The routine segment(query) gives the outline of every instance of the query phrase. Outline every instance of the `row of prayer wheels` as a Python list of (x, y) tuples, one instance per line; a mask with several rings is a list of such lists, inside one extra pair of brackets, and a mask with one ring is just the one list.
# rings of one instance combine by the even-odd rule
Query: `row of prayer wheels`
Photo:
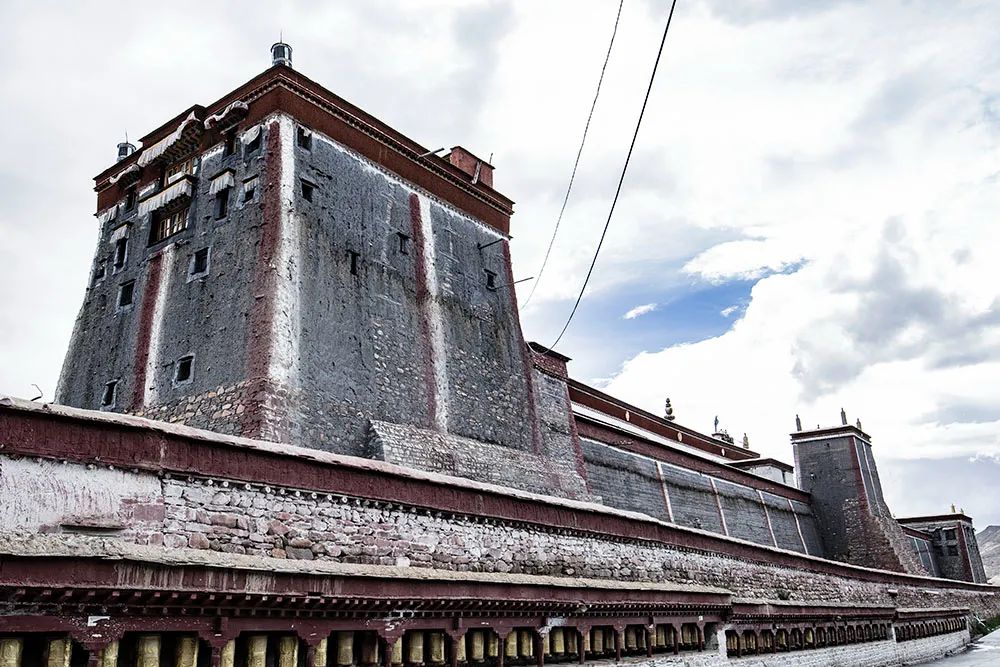
[[(542, 650), (546, 659), (554, 661), (615, 656), (619, 650), (625, 655), (667, 650), (680, 646), (690, 648), (698, 643), (697, 629), (692, 625), (682, 626), (679, 641), (673, 625), (659, 625), (648, 631), (644, 626), (627, 626), (619, 641), (613, 628), (600, 625), (580, 634), (575, 627), (556, 627), (541, 635), (530, 629), (514, 629), (503, 638), (489, 628), (467, 630), (460, 638), (452, 640), (444, 631), (410, 630), (391, 645), (388, 663), (394, 667), (442, 666), (451, 664), (452, 660), (464, 665), (495, 664), (500, 661), (512, 665), (535, 661), (537, 650)], [(96, 657), (96, 664), (102, 667), (198, 667), (200, 643), (196, 636), (172, 634), (139, 634), (108, 643)], [(245, 634), (238, 640), (231, 640), (221, 647), (219, 667), (297, 667), (305, 645), (294, 635)], [(383, 664), (382, 649), (384, 645), (375, 631), (336, 631), (313, 646), (311, 667), (377, 667)], [(74, 645), (69, 638), (35, 638), (27, 646), (23, 637), (0, 637), (0, 667), (69, 667)]]

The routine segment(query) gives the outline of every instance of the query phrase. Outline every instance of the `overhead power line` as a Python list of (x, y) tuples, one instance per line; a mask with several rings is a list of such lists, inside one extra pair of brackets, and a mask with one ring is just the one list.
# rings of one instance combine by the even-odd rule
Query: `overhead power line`
[(600, 93), (601, 87), (612, 50), (619, 23), (624, 1), (620, 0), (620, 2), (605, 59), (602, 66), (593, 101), (588, 115), (578, 151), (576, 155), (569, 182), (560, 211), (539, 272), (530, 292), (519, 308), (523, 309), (528, 304), (537, 289), (545, 270), (564, 214), (570, 197), (578, 167), (584, 147), (591, 122)]
[(648, 103), (653, 85), (673, 16), (677, 0), (672, 0), (670, 9), (641, 109), (634, 132), (609, 213), (588, 271), (572, 309), (559, 335), (549, 348), (555, 348), (561, 340), (576, 313), (593, 272), (610, 224), (623, 184), (634, 149), (642, 122)]

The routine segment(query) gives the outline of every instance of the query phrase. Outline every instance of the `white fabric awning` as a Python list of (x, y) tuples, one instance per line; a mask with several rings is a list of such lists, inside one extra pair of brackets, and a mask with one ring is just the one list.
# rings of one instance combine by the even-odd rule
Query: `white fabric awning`
[(139, 202), (138, 207), (138, 214), (143, 215), (152, 212), (181, 197), (187, 196), (189, 199), (192, 195), (192, 184), (189, 179), (180, 180), (165, 188), (160, 192), (150, 197)]
[(212, 179), (209, 190), (209, 194), (214, 195), (224, 189), (234, 187), (234, 173), (231, 169), (226, 171)]
[(251, 143), (253, 141), (258, 137), (261, 131), (262, 127), (261, 125), (256, 125), (245, 132), (242, 137), (242, 143), (245, 144)]
[(126, 237), (128, 232), (129, 224), (123, 224), (118, 227), (112, 231), (109, 240), (109, 244), (113, 245), (119, 240)]
[(138, 175), (139, 170), (139, 166), (133, 163), (126, 168), (122, 171), (114, 175), (109, 178), (109, 183), (113, 185), (121, 179), (126, 176), (132, 174)]
[[(210, 129), (216, 124), (222, 121), (235, 112), (234, 118), (245, 116), (249, 109), (248, 105), (242, 101), (238, 100), (230, 104), (220, 112), (210, 116), (205, 120), (204, 125), (205, 129)], [(231, 126), (231, 123), (226, 124)]]
[(101, 224), (105, 224), (109, 222), (115, 218), (117, 214), (118, 208), (118, 204), (115, 204), (101, 212), (97, 214), (98, 219)]
[(169, 148), (179, 141), (184, 135), (185, 130), (191, 123), (199, 123), (193, 110), (180, 124), (174, 131), (159, 141), (147, 148), (143, 148), (142, 152), (138, 159), (138, 166), (145, 166), (151, 163), (166, 152)]

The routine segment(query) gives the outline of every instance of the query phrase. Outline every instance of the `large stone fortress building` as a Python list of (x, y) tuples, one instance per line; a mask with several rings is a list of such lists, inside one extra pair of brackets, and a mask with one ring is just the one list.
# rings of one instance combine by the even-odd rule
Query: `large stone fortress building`
[(849, 425), (792, 433), (795, 466), (764, 458), (722, 434), (708, 435), (640, 409), (570, 378), (566, 356), (522, 340), (507, 244), (513, 203), (493, 188), (493, 166), (460, 146), (441, 158), (292, 69), (290, 47), (276, 44), (273, 67), (211, 105), (190, 107), (142, 139), (139, 150), (122, 144), (118, 162), (97, 176), (99, 239), (91, 280), (72, 338), (55, 405), (0, 399), (0, 667), (28, 665), (323, 667), (487, 666), (622, 660), (625, 656), (660, 664), (798, 664), (893, 665), (943, 654), (969, 642), (970, 619), (1000, 614), (1000, 596), (985, 581), (969, 518), (961, 513), (896, 521), (883, 499), (869, 435)]

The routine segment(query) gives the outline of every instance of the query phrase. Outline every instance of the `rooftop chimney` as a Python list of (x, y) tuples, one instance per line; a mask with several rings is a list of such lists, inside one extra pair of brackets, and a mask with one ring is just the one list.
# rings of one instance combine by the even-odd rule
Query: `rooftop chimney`
[(463, 171), (470, 176), (473, 184), (481, 182), (485, 185), (491, 188), (493, 187), (493, 166), (487, 162), (477, 157), (467, 150), (459, 146), (455, 146), (451, 150), (445, 157), (450, 163)]
[(119, 162), (123, 160), (136, 151), (136, 147), (134, 145), (126, 141), (118, 144), (117, 146), (118, 152), (116, 161)]
[(272, 65), (284, 65), (292, 68), (292, 48), (287, 44), (283, 42), (278, 42), (271, 46), (272, 60)]

